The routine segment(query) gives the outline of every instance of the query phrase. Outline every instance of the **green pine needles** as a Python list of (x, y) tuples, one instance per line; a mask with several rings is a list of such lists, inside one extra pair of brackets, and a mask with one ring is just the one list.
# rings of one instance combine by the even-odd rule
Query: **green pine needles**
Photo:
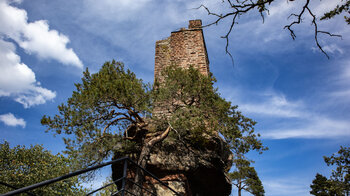
[[(173, 66), (166, 67), (162, 73), (162, 79), (155, 82), (153, 86), (144, 82), (129, 70), (125, 70), (123, 63), (114, 61), (104, 63), (99, 72), (92, 74), (87, 69), (84, 73), (81, 83), (76, 84), (76, 89), (66, 103), (58, 107), (59, 113), (52, 117), (44, 116), (40, 122), (47, 127), (47, 131), (51, 131), (55, 134), (62, 134), (67, 148), (66, 153), (76, 158), (78, 167), (84, 167), (98, 163), (117, 154), (136, 154), (138, 163), (145, 167), (145, 159), (150, 153), (153, 146), (165, 140), (181, 140), (201, 148), (205, 148), (206, 141), (213, 136), (222, 136), (233, 153), (244, 154), (252, 150), (260, 152), (266, 149), (259, 139), (259, 135), (254, 132), (255, 122), (238, 111), (236, 106), (222, 98), (213, 84), (217, 80), (211, 75), (207, 76), (200, 74), (198, 70), (192, 67), (184, 69)], [(151, 113), (160, 108), (162, 112), (158, 113)]]

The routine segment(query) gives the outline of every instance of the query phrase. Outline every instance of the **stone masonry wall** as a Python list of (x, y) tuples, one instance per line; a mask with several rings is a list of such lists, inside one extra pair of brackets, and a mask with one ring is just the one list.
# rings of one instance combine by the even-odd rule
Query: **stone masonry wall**
[(188, 68), (191, 65), (199, 69), (202, 74), (207, 75), (209, 74), (209, 62), (203, 34), (202, 25), (201, 20), (190, 20), (188, 29), (183, 28), (178, 31), (172, 32), (170, 37), (164, 40), (160, 40), (156, 42), (155, 57), (155, 80), (159, 78), (161, 82), (161, 70), (166, 66), (172, 65), (176, 65), (184, 68)]
[[(208, 75), (209, 73), (209, 62), (202, 28), (202, 24), (201, 20), (190, 20), (189, 23), (188, 29), (182, 28), (178, 31), (171, 32), (171, 36), (166, 39), (157, 41), (155, 48), (155, 67), (154, 76), (157, 81), (161, 83), (163, 79), (161, 73), (163, 68), (170, 65), (175, 65), (184, 68), (189, 68), (191, 65), (199, 70), (201, 74)], [(170, 112), (166, 110), (168, 105), (163, 103), (158, 103), (156, 107), (154, 107), (153, 114), (155, 115), (164, 114), (166, 115)]]

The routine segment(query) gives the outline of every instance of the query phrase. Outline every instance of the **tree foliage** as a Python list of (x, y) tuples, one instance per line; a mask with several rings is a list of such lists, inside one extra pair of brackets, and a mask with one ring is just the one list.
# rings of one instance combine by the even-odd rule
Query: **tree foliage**
[[(224, 20), (230, 20), (230, 25), (227, 32), (222, 38), (226, 39), (226, 52), (232, 58), (232, 54), (228, 51), (229, 41), (229, 37), (234, 27), (238, 24), (239, 18), (249, 13), (253, 13), (256, 11), (261, 16), (263, 23), (265, 19), (265, 16), (269, 14), (269, 6), (277, 2), (277, 0), (222, 0), (222, 2), (226, 7), (228, 11), (218, 12), (213, 12), (212, 9), (202, 4), (199, 8), (204, 8), (207, 12), (207, 13), (215, 18), (214, 21), (204, 26), (216, 25), (220, 22)], [(295, 13), (291, 13), (289, 17), (293, 19), (292, 22), (283, 27), (288, 30), (293, 40), (297, 37), (294, 31), (294, 26), (299, 24), (303, 22), (303, 18), (307, 15), (311, 16), (312, 20), (311, 22), (314, 29), (314, 36), (315, 42), (317, 46), (324, 55), (329, 58), (328, 54), (325, 52), (319, 42), (319, 34), (326, 34), (330, 36), (334, 36), (341, 37), (340, 35), (336, 35), (331, 33), (327, 31), (320, 30), (318, 27), (318, 21), (317, 17), (314, 12), (310, 7), (310, 0), (304, 0), (301, 7), (299, 12)], [(350, 0), (341, 0), (342, 3), (338, 4), (332, 11), (326, 13), (319, 19), (322, 20), (330, 19), (335, 16), (343, 13), (350, 14), (349, 10)], [(287, 0), (286, 3), (296, 3), (300, 1), (291, 0)], [(348, 16), (344, 15), (345, 19), (349, 25), (350, 20)]]
[[(67, 153), (77, 158), (79, 167), (91, 165), (110, 157), (111, 153), (115, 155), (136, 154), (137, 162), (142, 166), (146, 165), (146, 159), (155, 144), (162, 142), (165, 138), (184, 141), (198, 147), (204, 147), (210, 136), (222, 136), (227, 142), (233, 152), (246, 152), (253, 150), (261, 152), (266, 149), (262, 144), (254, 130), (254, 121), (244, 116), (229, 102), (222, 98), (213, 86), (215, 79), (212, 75), (204, 76), (195, 68), (184, 69), (169, 65), (162, 73), (164, 80), (160, 82), (156, 81), (153, 88), (148, 84), (143, 83), (141, 79), (137, 79), (134, 73), (129, 70), (125, 70), (123, 63), (114, 61), (106, 62), (98, 73), (91, 74), (86, 69), (82, 82), (76, 85), (76, 89), (66, 103), (59, 106), (59, 114), (52, 117), (44, 116), (41, 122), (48, 127), (47, 131), (52, 131), (56, 134), (65, 134), (65, 142), (67, 146)], [(168, 112), (156, 114), (151, 113), (157, 107), (161, 107)]]
[(44, 116), (41, 121), (42, 124), (48, 126), (48, 130), (52, 130), (57, 134), (66, 134), (64, 139), (67, 149), (67, 153), (77, 158), (79, 167), (86, 167), (97, 163), (110, 156), (113, 150), (122, 150), (133, 144), (127, 140), (123, 140), (123, 134), (125, 129), (129, 126), (137, 126), (139, 129), (145, 126), (144, 118), (151, 111), (150, 106), (150, 96), (149, 87), (139, 79), (129, 70), (125, 71), (122, 63), (114, 62), (106, 62), (99, 72), (95, 74), (90, 74), (87, 68), (81, 83), (75, 84), (76, 89), (73, 93), (71, 98), (68, 99), (67, 104), (62, 104), (58, 107), (59, 115), (55, 115), (53, 118)]
[(326, 177), (322, 175), (317, 173), (314, 180), (313, 180), (311, 185), (310, 186), (312, 190), (311, 189), (310, 194), (318, 196), (334, 196), (337, 194), (331, 189), (332, 185), (331, 181), (329, 181)]
[(319, 196), (327, 195), (338, 196), (349, 196), (350, 192), (350, 148), (341, 146), (340, 150), (335, 154), (329, 157), (324, 157), (324, 160), (328, 166), (336, 166), (335, 170), (332, 170), (332, 173), (329, 179), (328, 179), (320, 174), (317, 174), (315, 178), (310, 186), (312, 190), (310, 192), (311, 194)]
[[(326, 20), (334, 18), (337, 15), (339, 15), (345, 12), (348, 12), (346, 13), (350, 14), (350, 9), (349, 11), (350, 4), (350, 0), (343, 0), (341, 1), (345, 3), (343, 4), (339, 4), (332, 10), (328, 12), (324, 13), (324, 15), (319, 19), (322, 20)], [(344, 18), (348, 25), (349, 23), (350, 25), (350, 17), (349, 17), (345, 15), (344, 14)]]
[(155, 103), (167, 103), (167, 109), (171, 114), (170, 118), (166, 115), (160, 116), (153, 116), (157, 122), (161, 122), (172, 125), (172, 128), (177, 131), (176, 134), (188, 142), (205, 142), (206, 135), (214, 135), (221, 134), (234, 153), (245, 153), (251, 150), (256, 150), (260, 152), (266, 149), (258, 138), (260, 136), (254, 133), (254, 125), (257, 123), (241, 114), (241, 112), (237, 110), (238, 106), (232, 104), (220, 96), (217, 89), (213, 87), (213, 83), (217, 81), (212, 75), (206, 76), (200, 74), (198, 70), (192, 67), (188, 69), (177, 68), (176, 66), (169, 66), (162, 72), (166, 77), (165, 81), (161, 83), (156, 82), (153, 95)]
[[(5, 141), (4, 143), (0, 144), (0, 182), (3, 182), (0, 186), (0, 193), (5, 193), (14, 190), (3, 184), (5, 183), (13, 187), (20, 188), (44, 181), (52, 178), (61, 176), (70, 172), (71, 161), (67, 158), (60, 154), (54, 155), (39, 145), (32, 146), (28, 148), (18, 145), (11, 149), (8, 142)], [(63, 181), (62, 181), (36, 189), (30, 192), (36, 195), (84, 195), (84, 189), (80, 186), (77, 176)]]
[(238, 190), (238, 195), (241, 196), (242, 189), (256, 196), (263, 196), (265, 192), (261, 181), (259, 178), (257, 173), (254, 167), (250, 166), (251, 162), (243, 158), (236, 158), (234, 161), (235, 167), (236, 165), (236, 170), (231, 173), (229, 173), (229, 178), (231, 179), (232, 183), (232, 184), (236, 186)]

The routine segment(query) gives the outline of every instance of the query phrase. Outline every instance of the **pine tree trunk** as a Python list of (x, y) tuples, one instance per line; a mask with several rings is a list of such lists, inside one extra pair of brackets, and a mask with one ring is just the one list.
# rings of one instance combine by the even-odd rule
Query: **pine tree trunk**
[(241, 196), (242, 186), (241, 180), (239, 180), (238, 183), (238, 196)]
[[(139, 158), (138, 163), (138, 165), (144, 168), (146, 168), (147, 163), (147, 159), (149, 156), (151, 152), (152, 147), (156, 144), (163, 141), (168, 135), (171, 129), (170, 125), (163, 133), (158, 136), (155, 137), (146, 142), (142, 148)], [(136, 171), (135, 178), (135, 183), (141, 185), (142, 187), (143, 183), (144, 173), (141, 169), (137, 169)], [(133, 186), (133, 189), (137, 195), (142, 195), (142, 191), (137, 185)]]

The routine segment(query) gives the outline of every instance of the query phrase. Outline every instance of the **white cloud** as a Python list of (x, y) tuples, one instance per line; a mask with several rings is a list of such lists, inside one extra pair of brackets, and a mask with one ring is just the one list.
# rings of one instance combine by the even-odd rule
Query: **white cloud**
[[(257, 130), (265, 139), (275, 139), (298, 138), (333, 138), (333, 139), (350, 136), (350, 122), (344, 120), (331, 118), (313, 110), (306, 106), (306, 105), (302, 100), (294, 101), (288, 100), (284, 94), (271, 91), (255, 93), (249, 95), (239, 90), (235, 92), (231, 90), (228, 90), (223, 93), (229, 100), (239, 105), (239, 109), (247, 116), (252, 116), (259, 119), (265, 123), (264, 121), (268, 121), (273, 124), (263, 126)], [(253, 101), (247, 99), (246, 97), (255, 97)], [(280, 127), (278, 128), (266, 128), (268, 127)]]
[[(294, 43), (288, 30), (283, 28), (291, 23), (297, 18), (293, 16), (289, 17), (293, 13), (297, 14), (301, 12), (303, 6), (305, 1), (275, 1), (268, 6), (269, 12), (265, 17), (264, 24), (256, 11), (253, 11), (240, 17), (237, 26), (236, 24), (230, 38), (232, 43), (240, 43), (240, 50), (244, 50), (241, 48), (253, 48), (249, 51), (257, 52), (259, 50), (264, 53), (272, 54), (276, 52), (286, 51), (290, 51), (298, 47), (304, 47), (308, 44), (310, 49), (320, 52), (315, 43), (314, 38), (314, 27), (310, 25), (312, 20), (310, 15), (308, 12), (304, 12), (301, 24), (295, 24), (292, 28), (297, 36)], [(318, 29), (322, 31), (327, 31), (334, 34), (340, 34), (346, 40), (349, 31), (344, 21), (340, 16), (330, 21), (318, 21)], [(336, 45), (331, 43), (342, 41), (337, 37), (333, 37), (320, 33), (318, 39), (326, 52), (343, 54), (343, 44)], [(314, 1), (310, 6), (311, 10), (319, 16), (327, 10), (334, 8), (336, 4), (340, 2), (340, 0), (322, 0), (322, 2)], [(230, 18), (225, 20), (230, 23)], [(236, 50), (233, 46), (231, 50)], [(216, 17), (212, 17), (212, 21)], [(265, 49), (269, 47), (269, 51)]]
[(350, 59), (349, 57), (347, 58), (341, 62), (339, 62), (340, 66), (338, 69), (339, 69), (339, 73), (336, 77), (337, 80), (336, 80), (339, 85), (344, 85), (348, 86), (348, 85), (350, 81)]
[(71, 48), (66, 48), (66, 46), (69, 42), (69, 38), (62, 34), (54, 30), (49, 30), (49, 26), (47, 21), (42, 20), (36, 21), (27, 25), (23, 32), (25, 37), (22, 39), (16, 39), (20, 46), (24, 49), (29, 53), (33, 53), (37, 54), (40, 58), (47, 59), (52, 58), (59, 61), (64, 64), (69, 65), (73, 65), (81, 68), (84, 66), (78, 57)]
[[(323, 49), (326, 53), (331, 54), (335, 54), (336, 52), (340, 54), (341, 54), (345, 53), (343, 51), (343, 49), (342, 49), (338, 46), (335, 44), (329, 44), (331, 45), (326, 45), (322, 46)], [(315, 47), (311, 47), (312, 51), (315, 52), (321, 52), (319, 48)]]
[[(268, 93), (264, 92), (248, 92), (245, 90), (239, 90), (232, 95), (232, 89), (227, 90), (229, 99), (234, 103), (239, 105), (239, 109), (245, 114), (258, 120), (259, 131), (263, 137), (271, 139), (294, 138), (329, 138), (350, 137), (350, 131), (349, 129), (350, 125), (345, 119), (337, 119), (337, 117), (332, 117), (332, 112), (326, 113), (322, 113), (316, 110), (323, 110), (328, 106), (332, 105), (334, 110), (335, 105), (341, 102), (348, 102), (350, 93), (349, 87), (350, 77), (349, 61), (340, 64), (341, 69), (339, 69), (339, 61), (335, 61), (334, 66), (340, 73), (335, 76), (338, 84), (333, 81), (328, 82), (325, 92), (317, 92), (318, 95), (328, 93), (321, 98), (315, 98), (326, 102), (319, 103), (320, 100), (312, 100), (312, 103), (306, 102), (312, 98), (302, 97), (297, 100), (292, 100), (287, 96), (282, 93), (278, 93), (273, 90), (268, 90)], [(244, 47), (244, 51), (251, 47), (254, 52), (262, 49), (262, 53), (267, 52), (271, 54), (275, 51), (279, 52), (293, 49), (297, 46), (302, 48), (310, 44), (314, 45), (313, 34), (313, 28), (310, 24), (310, 16), (305, 15), (304, 23), (295, 26), (295, 32), (298, 36), (295, 42), (291, 42), (289, 32), (283, 29), (284, 25), (288, 24), (293, 21), (293, 18), (288, 19), (289, 14), (300, 12), (302, 2), (298, 1), (291, 2), (281, 1), (276, 1), (270, 8), (270, 15), (267, 16), (263, 25), (256, 16), (244, 21), (242, 15), (240, 24), (236, 26), (236, 29), (231, 37), (233, 42), (240, 43), (240, 47)], [(342, 33), (342, 29), (348, 29), (343, 25), (336, 25), (339, 21), (343, 23), (342, 18), (324, 22), (319, 22), (319, 29), (343, 35), (343, 41), (337, 38), (321, 35), (319, 39), (325, 51), (332, 57), (337, 56), (344, 60), (344, 56), (348, 47), (346, 40), (348, 33)], [(325, 2), (312, 4), (312, 10), (318, 13), (324, 13), (325, 9), (328, 5), (332, 6), (337, 3), (326, 4), (332, 0), (326, 0)], [(334, 103), (334, 99), (329, 99), (329, 95), (337, 96), (338, 100)], [(275, 85), (275, 80), (271, 86), (264, 88), (268, 89)], [(315, 48), (315, 51), (319, 52), (319, 48)], [(327, 75), (327, 79), (334, 76)], [(318, 108), (321, 104), (324, 107)], [(253, 31), (255, 36), (251, 36)], [(333, 71), (332, 75), (338, 71)], [(318, 105), (314, 109), (313, 105)]]
[[(336, 92), (332, 92), (328, 95), (335, 97), (336, 98), (345, 98), (343, 97), (348, 98), (350, 97), (350, 89), (341, 89), (343, 90), (334, 91)], [(342, 100), (345, 101), (347, 100)]]
[(344, 62), (344, 66), (342, 76), (344, 79), (350, 81), (350, 58), (345, 64)]
[[(278, 2), (273, 2), (277, 4), (274, 4), (267, 9), (269, 9), (269, 13), (268, 18), (273, 18), (275, 17), (280, 20), (281, 19), (286, 19), (287, 16), (291, 14), (291, 11), (297, 7), (301, 5), (300, 4), (298, 1), (294, 2), (282, 1), (276, 1)], [(279, 18), (282, 17), (284, 18)]]
[(30, 89), (27, 89), (30, 91), (26, 94), (24, 94), (17, 96), (18, 97), (14, 100), (20, 103), (26, 108), (28, 108), (32, 106), (46, 103), (47, 100), (51, 100), (56, 97), (56, 93), (52, 91), (38, 86), (35, 86)]
[[(259, 116), (263, 116), (285, 118), (296, 118), (303, 117), (307, 114), (303, 111), (304, 105), (302, 101), (289, 101), (283, 93), (277, 93), (272, 90), (267, 90), (263, 92), (248, 92), (245, 90), (241, 90), (237, 86), (235, 90), (230, 87), (225, 87), (227, 88), (222, 88), (222, 93), (226, 98), (234, 103), (239, 105), (239, 109), (246, 114), (253, 114)], [(248, 100), (247, 97), (254, 97), (254, 100)]]
[(273, 180), (267, 180), (263, 181), (264, 188), (267, 194), (272, 196), (286, 196), (293, 195), (304, 196), (309, 195), (309, 185), (304, 183), (310, 183), (308, 182), (301, 182), (300, 179), (276, 179), (276, 178)]
[(104, 0), (96, 1), (92, 0), (88, 0), (84, 2), (86, 7), (89, 10), (89, 14), (91, 14), (108, 21), (111, 20), (116, 20), (120, 22), (122, 21), (129, 20), (133, 20), (138, 18), (136, 17), (139, 13), (148, 4), (152, 0), (132, 0), (134, 1), (126, 0)]
[(0, 41), (0, 96), (10, 96), (14, 98), (18, 102), (22, 104), (26, 108), (36, 105), (45, 103), (46, 101), (51, 100), (56, 96), (56, 93), (50, 90), (43, 88), (36, 80), (34, 72), (25, 64), (20, 62), (20, 58), (15, 52), (15, 47), (12, 43), (1, 40)]
[(338, 102), (349, 103), (350, 97), (350, 89), (349, 85), (350, 81), (350, 58), (346, 57), (348, 58), (341, 60), (337, 63), (336, 72), (335, 76), (331, 77), (330, 81), (333, 85), (332, 89), (326, 94), (330, 96), (330, 97), (336, 99), (332, 101)]
[(28, 22), (27, 12), (25, 10), (12, 6), (11, 3), (22, 3), (18, 0), (7, 1), (5, 0), (0, 0), (0, 66), (1, 70), (0, 77), (0, 96), (6, 96), (11, 97), (16, 101), (20, 103), (26, 108), (36, 105), (42, 104), (56, 97), (56, 93), (41, 86), (40, 82), (36, 81), (35, 73), (25, 64), (21, 62), (20, 56), (17, 55), (15, 45), (7, 40), (14, 41), (29, 54), (34, 54), (42, 59), (54, 59), (66, 65), (71, 65), (77, 67), (82, 68), (83, 64), (75, 53), (71, 48), (67, 48), (67, 44), (69, 43), (69, 38), (55, 30), (50, 30), (48, 22), (44, 20), (40, 20), (32, 22)]
[[(155, 41), (168, 37), (170, 33), (178, 28), (187, 26), (188, 19), (203, 18), (196, 13), (202, 13), (190, 6), (194, 1), (175, 1), (171, 0), (161, 1), (148, 0), (122, 1), (118, 0), (114, 1), (110, 0), (95, 1), (91, 0), (84, 1), (83, 11), (79, 16), (77, 20), (81, 28), (111, 45), (114, 49), (118, 49), (118, 53), (107, 56), (109, 51), (103, 54), (103, 61), (107, 58), (113, 58), (124, 59), (125, 64), (131, 66), (138, 64), (142, 65), (142, 69), (149, 71), (148, 73), (153, 72), (153, 66), (149, 66), (154, 63), (154, 45)], [(101, 55), (101, 53), (97, 52), (93, 55)], [(199, 1), (196, 6), (200, 5)]]
[(0, 86), (0, 95), (8, 96), (12, 93), (17, 93), (29, 88), (30, 85), (36, 81), (34, 72), (26, 65), (20, 62), (20, 58), (15, 52), (15, 46), (11, 43), (0, 40), (0, 65), (1, 69)]
[(271, 93), (266, 94), (266, 93), (263, 95), (259, 95), (264, 98), (265, 98), (265, 100), (261, 102), (257, 103), (244, 103), (240, 104), (240, 109), (245, 112), (248, 113), (252, 113), (261, 115), (265, 115), (279, 117), (284, 117), (286, 118), (299, 117), (306, 115), (300, 112), (300, 108), (302, 107), (302, 103), (300, 102), (292, 102), (287, 100), (284, 95), (270, 94)]
[(350, 137), (350, 123), (346, 121), (336, 120), (324, 117), (316, 116), (314, 118), (308, 119), (308, 121), (300, 127), (294, 128), (283, 128), (275, 130), (263, 130), (262, 137), (269, 139), (276, 139), (297, 138), (308, 138), (312, 139), (319, 138), (333, 138)]
[(8, 114), (4, 114), (0, 115), (0, 121), (1, 121), (8, 126), (22, 126), (24, 129), (26, 125), (26, 122), (23, 120), (25, 119), (20, 118), (16, 118), (12, 113), (6, 113)]
[(1, 27), (0, 32), (0, 36), (10, 38), (14, 40), (29, 54), (34, 53), (40, 58), (47, 59), (54, 59), (64, 64), (68, 65), (72, 65), (81, 68), (83, 67), (83, 64), (75, 53), (71, 48), (67, 48), (67, 44), (69, 43), (69, 38), (55, 30), (50, 30), (49, 26), (47, 21), (41, 20), (33, 22), (28, 22), (27, 14), (25, 10), (14, 7), (8, 4), (8, 1), (4, 0), (0, 0), (0, 25)]
[(291, 102), (286, 99), (284, 95), (271, 95), (271, 98), (266, 101), (263, 101), (259, 104), (242, 104), (242, 111), (262, 117), (266, 118), (267, 116), (274, 117), (278, 124), (278, 119), (285, 120), (289, 122), (287, 126), (283, 125), (278, 129), (271, 130), (269, 129), (261, 130), (262, 137), (269, 139), (303, 138), (329, 138), (350, 137), (350, 122), (340, 120), (336, 120), (310, 110), (310, 109), (305, 107), (301, 101), (295, 102)]
[(313, 9), (313, 13), (317, 16), (319, 17), (323, 16), (323, 14), (330, 11), (336, 7), (337, 5), (342, 4), (342, 0), (322, 0), (322, 3), (318, 2), (314, 2), (314, 5), (315, 9)]

